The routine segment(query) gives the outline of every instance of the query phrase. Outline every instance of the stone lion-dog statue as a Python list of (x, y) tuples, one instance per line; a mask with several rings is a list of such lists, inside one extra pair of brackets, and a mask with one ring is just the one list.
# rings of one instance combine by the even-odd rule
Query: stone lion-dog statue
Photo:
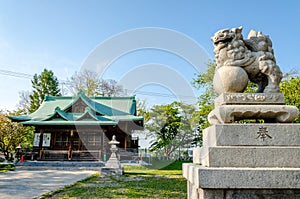
[[(282, 78), (282, 73), (279, 67), (276, 63), (272, 46), (272, 43), (269, 36), (262, 34), (262, 32), (258, 32), (251, 30), (248, 36), (248, 39), (243, 39), (242, 31), (242, 27), (229, 29), (224, 29), (217, 32), (214, 35), (211, 39), (214, 46), (214, 52), (217, 65), (216, 71), (224, 67), (238, 67), (243, 69), (247, 73), (246, 78), (246, 85), (243, 85), (241, 89), (235, 90), (233, 92), (243, 92), (247, 85), (248, 79), (258, 85), (257, 93), (279, 93), (279, 84)], [(227, 81), (232, 81), (235, 77), (224, 77), (232, 72), (227, 73), (222, 75), (224, 79), (230, 78), (232, 79)], [(226, 90), (222, 90), (217, 93), (227, 92)], [(214, 81), (214, 85), (220, 83)], [(234, 83), (238, 86), (239, 82)], [(235, 76), (239, 78), (240, 74)], [(228, 87), (234, 87), (232, 84)]]

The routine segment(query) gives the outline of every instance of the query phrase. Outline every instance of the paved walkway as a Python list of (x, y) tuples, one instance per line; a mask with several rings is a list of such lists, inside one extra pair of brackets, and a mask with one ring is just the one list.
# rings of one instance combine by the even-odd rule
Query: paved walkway
[(52, 167), (44, 167), (43, 169), (35, 170), (30, 170), (26, 169), (18, 168), (14, 171), (4, 173), (0, 173), (0, 199), (28, 199), (32, 198), (37, 197), (45, 193), (56, 190), (57, 188), (61, 188), (67, 185), (72, 184), (89, 176), (98, 171), (96, 170), (78, 170), (74, 169), (70, 170), (63, 170), (60, 168), (56, 169)]

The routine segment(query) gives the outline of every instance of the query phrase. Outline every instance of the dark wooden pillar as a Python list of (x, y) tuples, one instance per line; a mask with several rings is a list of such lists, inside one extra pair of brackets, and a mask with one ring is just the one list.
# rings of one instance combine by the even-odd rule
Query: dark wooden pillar
[(80, 135), (79, 137), (79, 132), (78, 135), (78, 149), (79, 151), (83, 150), (82, 147), (82, 141)]
[(74, 141), (74, 130), (71, 130), (70, 133), (69, 145), (68, 156), (68, 160), (72, 160), (72, 152)]
[(38, 150), (39, 154), (39, 158), (42, 159), (43, 153), (43, 133), (44, 133), (42, 129), (40, 129), (39, 145), (39, 152)]
[(104, 141), (105, 133), (106, 129), (103, 129), (101, 132), (101, 149), (100, 147), (101, 151), (100, 157), (101, 156), (99, 159), (99, 160), (103, 160), (104, 162)]
[(124, 149), (126, 152), (127, 146), (127, 136), (125, 136), (124, 141)]

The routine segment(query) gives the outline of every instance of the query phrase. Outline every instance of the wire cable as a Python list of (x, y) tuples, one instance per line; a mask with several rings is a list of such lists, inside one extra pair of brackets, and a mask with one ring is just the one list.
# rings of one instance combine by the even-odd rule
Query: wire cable
[[(140, 91), (136, 90), (124, 89), (125, 91), (129, 91), (135, 94), (151, 96), (160, 97), (176, 98), (180, 97), (185, 98), (197, 99), (196, 98), (195, 96), (187, 96), (183, 95), (162, 93), (146, 91)], [(4, 75), (9, 76), (21, 78), (32, 79), (33, 75), (28, 74), (24, 73), (11, 71), (7, 70), (0, 69), (0, 75)], [(62, 85), (71, 85), (71, 82), (68, 80), (59, 80), (59, 83)]]

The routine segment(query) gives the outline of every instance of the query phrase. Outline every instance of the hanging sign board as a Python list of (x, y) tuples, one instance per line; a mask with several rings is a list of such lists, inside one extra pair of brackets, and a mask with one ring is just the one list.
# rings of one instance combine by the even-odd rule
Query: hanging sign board
[[(49, 133), (44, 133), (43, 136), (43, 142), (42, 146), (45, 147), (50, 147), (51, 139), (51, 134)], [(34, 136), (34, 140), (33, 145), (34, 147), (38, 147), (39, 145), (40, 137), (40, 133), (35, 133)]]

